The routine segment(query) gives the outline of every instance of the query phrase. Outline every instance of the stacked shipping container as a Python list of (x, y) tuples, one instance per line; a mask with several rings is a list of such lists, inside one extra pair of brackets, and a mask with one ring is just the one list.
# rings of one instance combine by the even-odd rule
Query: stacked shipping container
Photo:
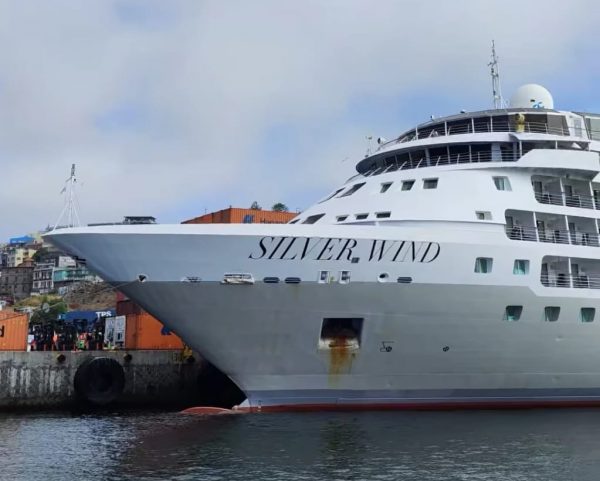
[(270, 211), (253, 209), (233, 208), (228, 208), (184, 221), (181, 223), (189, 224), (224, 223), (286, 223), (296, 217), (298, 213), (288, 212)]
[(183, 341), (175, 334), (168, 331), (162, 323), (143, 310), (140, 306), (136, 304), (120, 293), (117, 293), (117, 306), (116, 308), (117, 316), (126, 316), (125, 327), (125, 349), (147, 350), (152, 349), (182, 349), (184, 345)]
[(11, 311), (0, 311), (0, 351), (27, 351), (28, 326), (29, 318), (28, 314)]

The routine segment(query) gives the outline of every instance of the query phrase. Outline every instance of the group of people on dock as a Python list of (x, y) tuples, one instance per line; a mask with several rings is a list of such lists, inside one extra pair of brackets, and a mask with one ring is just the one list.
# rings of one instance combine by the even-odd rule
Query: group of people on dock
[(29, 338), (29, 351), (56, 351), (101, 350), (106, 349), (104, 335), (104, 326), (99, 323), (94, 325), (89, 328), (80, 326), (73, 324), (68, 325), (60, 323), (51, 323), (53, 324), (35, 325), (31, 326)]

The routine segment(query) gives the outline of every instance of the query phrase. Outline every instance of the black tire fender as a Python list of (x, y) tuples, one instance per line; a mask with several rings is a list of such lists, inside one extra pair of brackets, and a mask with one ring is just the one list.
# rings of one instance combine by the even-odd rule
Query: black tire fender
[(75, 374), (74, 381), (74, 388), (78, 397), (94, 405), (106, 405), (116, 400), (120, 396), (124, 389), (125, 383), (125, 377), (123, 368), (115, 359), (104, 357), (96, 357), (84, 361), (78, 368)]

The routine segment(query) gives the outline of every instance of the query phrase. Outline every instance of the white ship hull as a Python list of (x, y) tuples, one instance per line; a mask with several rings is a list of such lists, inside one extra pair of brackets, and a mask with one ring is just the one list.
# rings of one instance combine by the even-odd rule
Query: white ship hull
[[(600, 309), (600, 293), (593, 289), (550, 288), (539, 284), (541, 257), (565, 246), (546, 245), (543, 254), (536, 243), (511, 243), (500, 225), (482, 226), (475, 237), (442, 225), (425, 230), (415, 226), (379, 229), (374, 240), (371, 226), (276, 226), (152, 226), (91, 228), (60, 230), (50, 235), (50, 240), (62, 249), (86, 259), (89, 266), (157, 317), (228, 376), (246, 393), (249, 410), (320, 408), (414, 408), (600, 404), (600, 333), (597, 322), (583, 323), (578, 319), (581, 306)], [(360, 344), (330, 348), (320, 337), (324, 318), (363, 318)], [(473, 258), (480, 253), (494, 257), (494, 269), (505, 269), (508, 275), (503, 278), (473, 273)], [(245, 273), (253, 275), (254, 284), (222, 284), (225, 273)], [(530, 258), (532, 269), (528, 276), (512, 276), (514, 258)], [(507, 305), (525, 305), (520, 322), (502, 321)], [(544, 307), (561, 306), (561, 322), (543, 322)], [(340, 284), (340, 272), (350, 271), (350, 283)], [(318, 283), (322, 269), (330, 272), (332, 279)], [(277, 285), (263, 282), (264, 277), (279, 277)], [(300, 277), (298, 285), (284, 282), (284, 278)], [(396, 283), (397, 277), (412, 278), (412, 283)]]

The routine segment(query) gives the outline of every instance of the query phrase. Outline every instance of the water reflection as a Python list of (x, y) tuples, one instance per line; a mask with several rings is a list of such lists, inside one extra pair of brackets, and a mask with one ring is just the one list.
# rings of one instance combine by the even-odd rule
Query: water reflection
[(11, 415), (0, 418), (0, 454), (3, 460), (2, 479), (21, 480), (156, 480), (160, 479), (199, 480), (283, 479), (288, 480), (361, 480), (365, 479), (392, 480), (553, 480), (557, 479), (596, 480), (600, 467), (600, 410), (540, 410), (534, 411), (489, 412), (260, 414), (210, 417), (206, 418), (162, 413), (91, 416), (45, 415)]

